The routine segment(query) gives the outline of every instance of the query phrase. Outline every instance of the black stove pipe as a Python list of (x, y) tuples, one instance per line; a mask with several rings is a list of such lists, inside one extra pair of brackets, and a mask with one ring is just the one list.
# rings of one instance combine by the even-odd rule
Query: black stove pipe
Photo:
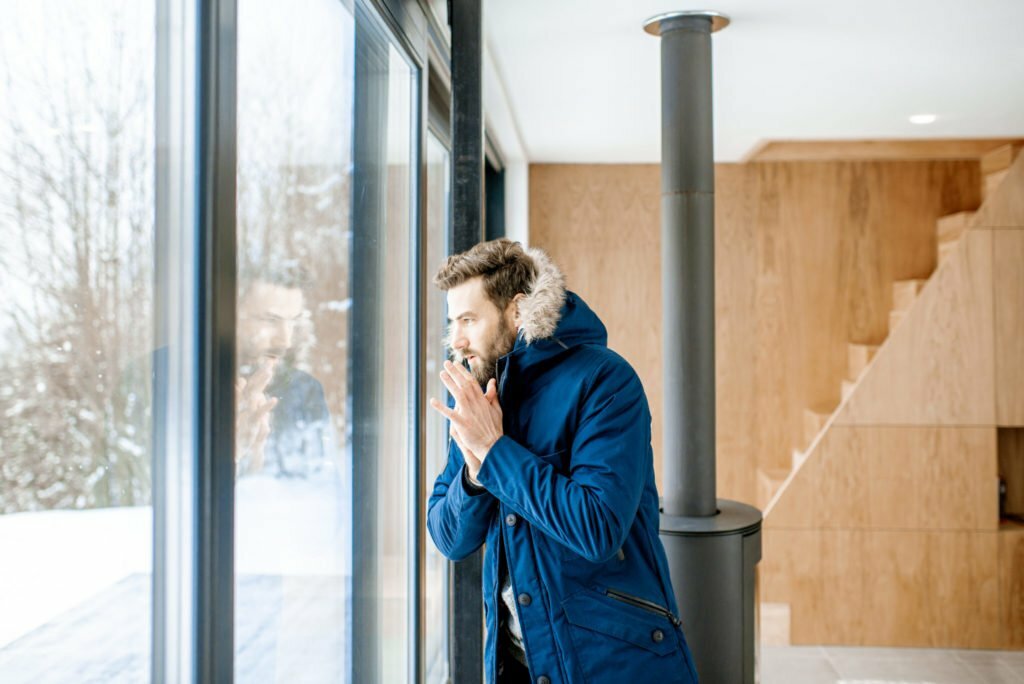
[(668, 515), (711, 516), (716, 514), (714, 291), (714, 178), (711, 61), (712, 15), (682, 13), (661, 18), (657, 24), (661, 38), (662, 145), (662, 253), (664, 396), (666, 420), (664, 424), (664, 510)]
[(664, 496), (660, 530), (684, 630), (702, 684), (752, 684), (756, 679), (756, 566), (761, 556), (761, 512), (748, 504), (716, 498), (715, 407), (714, 176), (711, 59), (711, 33), (727, 26), (729, 19), (717, 13), (702, 11), (664, 14), (647, 20), (644, 29), (661, 38), (662, 128), (662, 251), (664, 388)]

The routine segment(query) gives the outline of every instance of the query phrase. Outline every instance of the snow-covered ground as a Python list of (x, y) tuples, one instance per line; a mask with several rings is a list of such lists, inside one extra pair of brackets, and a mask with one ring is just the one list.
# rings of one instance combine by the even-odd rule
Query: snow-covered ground
[[(152, 573), (152, 510), (146, 507), (55, 511), (0, 515), (0, 649), (109, 588), (131, 575)], [(332, 477), (324, 476), (314, 480), (284, 479), (256, 475), (241, 479), (236, 486), (236, 574), (243, 575), (306, 576), (345, 576), (351, 574), (345, 550), (350, 547), (347, 508), (348, 495)]]
[(49, 621), (131, 574), (150, 572), (152, 555), (152, 516), (150, 508), (115, 508), (75, 511), (52, 511), (0, 515), (0, 648)]

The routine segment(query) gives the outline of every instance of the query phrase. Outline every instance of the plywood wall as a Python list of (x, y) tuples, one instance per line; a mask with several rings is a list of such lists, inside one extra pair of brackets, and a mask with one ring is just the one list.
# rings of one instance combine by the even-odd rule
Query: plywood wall
[[(978, 163), (969, 161), (823, 161), (716, 165), (716, 343), (718, 466), (718, 496), (756, 503), (757, 470), (789, 468), (793, 450), (803, 448), (803, 411), (810, 406), (831, 410), (838, 402), (849, 342), (880, 342), (888, 332), (892, 280), (926, 277), (935, 268), (935, 221), (939, 216), (977, 207), (981, 198)], [(592, 305), (609, 327), (609, 344), (634, 364), (648, 392), (655, 423), (656, 468), (660, 472), (662, 410), (661, 393), (660, 191), (659, 168), (654, 165), (530, 165), (530, 242), (548, 251), (567, 273), (569, 285)]]

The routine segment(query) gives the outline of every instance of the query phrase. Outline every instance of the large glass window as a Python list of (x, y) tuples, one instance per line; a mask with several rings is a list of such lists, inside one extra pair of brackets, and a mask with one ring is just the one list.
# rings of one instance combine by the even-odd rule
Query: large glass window
[(130, 0), (59, 1), (5, 2), (0, 29), (0, 543), (0, 681), (144, 681), (149, 677), (152, 533), (151, 445), (154, 350), (154, 195), (155, 3)]
[[(237, 682), (409, 682), (415, 663), (418, 527), (411, 523), (418, 498), (417, 341), (420, 108), (419, 72), (376, 3), (365, 0), (239, 0), (218, 6), (181, 0), (15, 0), (4, 4), (0, 33), (0, 476), (0, 682), (192, 680), (201, 660), (204, 673), (233, 670)], [(231, 339), (211, 322), (211, 292), (230, 304), (230, 291), (198, 286), (230, 278), (230, 261), (210, 246), (234, 230), (236, 239), (236, 368), (216, 366), (215, 340)], [(209, 437), (234, 434), (234, 480), (209, 475)], [(209, 508), (234, 486), (234, 549)], [(205, 402), (233, 381), (235, 424), (214, 425), (217, 411)], [(231, 199), (218, 162), (235, 154), (235, 223), (213, 219)], [(233, 663), (225, 631), (211, 630), (210, 606), (230, 606), (229, 591), (211, 591), (234, 581), (233, 610), (213, 611), (235, 629)], [(234, 559), (234, 575), (210, 561), (210, 546)], [(214, 105), (211, 83), (235, 94)]]

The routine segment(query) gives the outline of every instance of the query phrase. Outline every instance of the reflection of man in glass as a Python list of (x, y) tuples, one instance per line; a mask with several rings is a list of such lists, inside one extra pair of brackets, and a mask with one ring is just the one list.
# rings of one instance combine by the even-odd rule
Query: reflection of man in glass
[(321, 467), (325, 458), (324, 443), (330, 433), (328, 413), (322, 386), (314, 377), (296, 367), (297, 342), (309, 320), (303, 290), (306, 284), (305, 272), (291, 261), (242, 273), (238, 304), (237, 349), (239, 376), (236, 382), (236, 456), (239, 475), (262, 471), (284, 477), (305, 477)]

